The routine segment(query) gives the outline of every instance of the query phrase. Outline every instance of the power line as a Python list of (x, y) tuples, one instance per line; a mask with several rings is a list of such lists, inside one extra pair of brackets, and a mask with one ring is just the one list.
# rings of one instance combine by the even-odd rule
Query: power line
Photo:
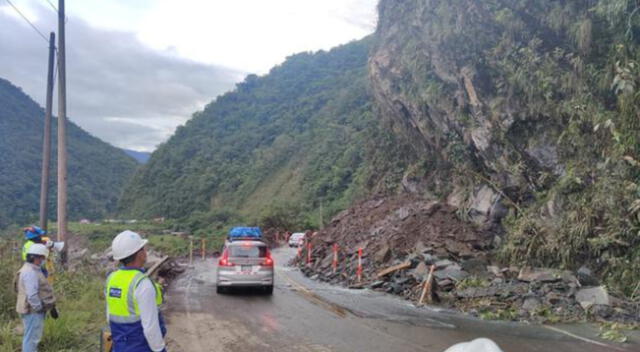
[(58, 12), (58, 10), (56, 6), (49, 0), (45, 0), (53, 9), (57, 14)]
[(45, 35), (25, 16), (10, 0), (6, 0), (23, 19), (43, 38), (44, 41), (48, 43), (49, 41)]
[[(45, 0), (51, 7), (57, 15), (58, 11), (58, 8), (49, 0)], [(66, 15), (65, 17), (65, 23), (69, 22), (68, 21), (68, 17)]]

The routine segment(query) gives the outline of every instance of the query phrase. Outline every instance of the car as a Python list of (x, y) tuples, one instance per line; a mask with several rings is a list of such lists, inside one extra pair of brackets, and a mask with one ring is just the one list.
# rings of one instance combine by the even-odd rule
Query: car
[(235, 287), (258, 287), (264, 290), (268, 294), (272, 294), (274, 282), (274, 261), (267, 245), (263, 241), (249, 240), (227, 242), (218, 263), (216, 273), (217, 293), (224, 293), (229, 289)]
[(291, 247), (298, 247), (302, 245), (303, 245), (305, 238), (305, 233), (293, 233), (290, 237), (288, 243), (290, 248)]

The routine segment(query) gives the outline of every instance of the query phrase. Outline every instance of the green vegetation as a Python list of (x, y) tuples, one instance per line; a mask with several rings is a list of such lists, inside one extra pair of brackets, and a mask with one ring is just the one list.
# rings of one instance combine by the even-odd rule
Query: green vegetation
[(518, 314), (515, 308), (511, 307), (505, 307), (507, 308), (493, 309), (489, 308), (485, 309), (481, 309), (479, 312), (479, 318), (486, 320), (517, 320)]
[(624, 331), (637, 330), (639, 325), (635, 324), (631, 324), (613, 323), (608, 322), (601, 324), (600, 329), (599, 336), (604, 339), (621, 343), (627, 342), (628, 338)]
[[(12, 224), (22, 224), (36, 219), (39, 211), (39, 194), (41, 174), (43, 120), (44, 112), (33, 100), (9, 82), (0, 78), (0, 229)], [(88, 134), (73, 123), (67, 125), (69, 156), (68, 160), (69, 178), (68, 190), (69, 194), (68, 207), (69, 214), (76, 219), (84, 218), (97, 219), (102, 218), (116, 209), (117, 201), (124, 185), (133, 174), (137, 166), (136, 162), (122, 151)], [(55, 182), (56, 178), (56, 119), (53, 123), (53, 151), (50, 205), (50, 217), (55, 218), (56, 214), (55, 198), (56, 194)]]
[(334, 49), (328, 52), (305, 53), (292, 56), (265, 76), (249, 75), (235, 90), (220, 97), (200, 112), (195, 113), (192, 119), (154, 153), (149, 161), (136, 175), (126, 190), (120, 204), (122, 212), (129, 216), (147, 218), (161, 216), (180, 220), (191, 231), (218, 231), (231, 224), (279, 223), (290, 228), (319, 227), (320, 217), (326, 222), (332, 215), (348, 206), (357, 198), (375, 189), (396, 188), (407, 153), (398, 152), (402, 145), (380, 127), (373, 113), (372, 98), (369, 93), (366, 66), (371, 39), (367, 38)]

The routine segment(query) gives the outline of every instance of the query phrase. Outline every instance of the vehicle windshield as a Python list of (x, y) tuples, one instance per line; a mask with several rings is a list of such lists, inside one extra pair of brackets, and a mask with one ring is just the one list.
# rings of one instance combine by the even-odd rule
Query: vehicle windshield
[(262, 258), (266, 257), (267, 249), (265, 246), (245, 245), (238, 246), (233, 246), (229, 247), (229, 256), (237, 258)]

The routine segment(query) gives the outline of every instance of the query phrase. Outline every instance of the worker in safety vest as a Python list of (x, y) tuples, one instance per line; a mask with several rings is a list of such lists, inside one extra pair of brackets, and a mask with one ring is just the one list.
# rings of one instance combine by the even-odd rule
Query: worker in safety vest
[(41, 265), (45, 261), (49, 254), (49, 250), (42, 244), (33, 244), (28, 249), (26, 255), (26, 261), (15, 277), (14, 286), (17, 297), (16, 310), (23, 322), (24, 328), (22, 351), (27, 352), (37, 352), (38, 346), (43, 334), (45, 315), (50, 310), (52, 318), (57, 318), (58, 314), (55, 308), (55, 299), (52, 287), (44, 276), (41, 270)]
[(112, 244), (113, 258), (121, 263), (118, 270), (110, 274), (107, 280), (105, 289), (108, 322), (110, 326), (113, 344), (113, 352), (155, 352), (166, 351), (164, 339), (166, 332), (164, 321), (159, 309), (163, 301), (162, 291), (161, 287), (147, 276), (143, 267), (147, 258), (145, 247), (148, 241), (141, 238), (139, 234), (127, 230), (117, 235)]
[[(22, 253), (22, 261), (26, 261), (27, 257), (27, 253), (30, 247), (35, 244), (42, 244), (46, 246), (46, 248), (50, 250), (54, 245), (54, 244), (48, 237), (44, 237), (46, 231), (36, 226), (31, 226), (24, 229), (24, 234), (26, 242), (23, 246)], [(48, 271), (46, 267), (46, 261), (41, 264), (42, 271), (45, 277), (48, 277)]]
[(53, 246), (53, 242), (46, 237), (44, 237), (46, 231), (36, 226), (31, 226), (24, 229), (24, 234), (26, 242), (25, 243), (22, 250), (22, 260), (26, 261), (27, 252), (30, 247), (34, 244), (39, 243), (45, 245), (49, 250)]

